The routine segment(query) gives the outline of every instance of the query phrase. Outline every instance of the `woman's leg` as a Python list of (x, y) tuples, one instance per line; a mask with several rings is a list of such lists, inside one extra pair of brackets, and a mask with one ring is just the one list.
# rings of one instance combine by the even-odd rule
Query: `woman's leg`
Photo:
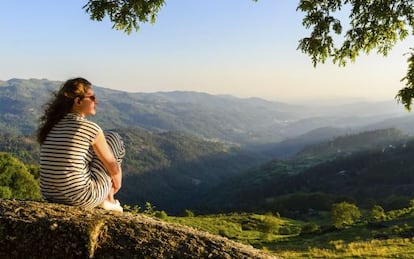
[[(107, 180), (102, 180), (97, 182), (97, 186), (98, 192), (104, 191), (103, 196), (100, 203), (105, 209), (109, 209), (120, 210), (115, 206), (119, 206), (121, 210), (122, 208), (114, 197), (114, 191), (109, 175), (102, 162), (96, 156), (91, 148), (92, 160), (90, 164), (91, 170), (92, 178), (99, 179), (105, 178)], [(121, 165), (123, 157), (125, 156), (125, 148), (122, 139), (118, 133), (110, 131), (104, 133), (107, 141), (108, 145), (112, 151), (117, 162)]]
[[(120, 166), (121, 166), (123, 157), (125, 156), (125, 148), (122, 139), (118, 133), (111, 131), (107, 131), (109, 132), (105, 132), (105, 137), (108, 144), (113, 153), (115, 158)], [(114, 190), (112, 187), (109, 193), (108, 192), (108, 196), (107, 200), (113, 203), (117, 203), (114, 197)]]

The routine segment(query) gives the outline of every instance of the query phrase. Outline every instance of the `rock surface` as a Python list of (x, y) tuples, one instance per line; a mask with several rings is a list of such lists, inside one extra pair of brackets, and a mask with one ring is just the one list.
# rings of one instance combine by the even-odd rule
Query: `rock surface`
[(167, 223), (141, 215), (113, 212), (97, 209), (90, 210), (63, 205), (43, 202), (12, 200), (0, 200), (0, 258), (276, 258), (261, 251), (245, 245), (214, 235), (187, 227)]

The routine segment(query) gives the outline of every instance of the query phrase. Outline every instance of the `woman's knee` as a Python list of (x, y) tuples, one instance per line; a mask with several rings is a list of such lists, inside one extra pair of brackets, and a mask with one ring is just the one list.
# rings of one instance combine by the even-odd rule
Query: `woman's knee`
[(125, 154), (125, 148), (124, 143), (121, 136), (116, 132), (112, 131), (106, 131), (105, 134), (106, 140), (114, 155), (117, 159), (118, 160), (123, 158)]

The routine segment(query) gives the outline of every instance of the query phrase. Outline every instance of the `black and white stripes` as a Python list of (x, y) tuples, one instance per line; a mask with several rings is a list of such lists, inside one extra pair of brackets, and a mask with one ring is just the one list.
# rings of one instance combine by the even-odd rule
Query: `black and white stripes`
[[(40, 185), (43, 197), (48, 201), (90, 208), (98, 206), (107, 196), (111, 187), (111, 180), (101, 161), (95, 155), (92, 148), (92, 144), (97, 134), (102, 130), (97, 124), (87, 120), (76, 114), (70, 113), (54, 126), (41, 146), (40, 159)], [(109, 132), (105, 134), (109, 146), (112, 150), (119, 164), (120, 164), (125, 153), (124, 145), (119, 134), (113, 132)]]

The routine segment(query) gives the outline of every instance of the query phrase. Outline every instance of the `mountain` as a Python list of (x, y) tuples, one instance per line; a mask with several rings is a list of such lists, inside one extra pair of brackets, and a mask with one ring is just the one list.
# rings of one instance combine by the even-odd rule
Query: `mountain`
[[(303, 192), (308, 199), (311, 186), (303, 185), (299, 177), (306, 171), (339, 159), (358, 159), (359, 151), (373, 148), (380, 154), (387, 145), (400, 146), (406, 142), (408, 133), (412, 132), (408, 124), (414, 117), (401, 111), (394, 103), (353, 103), (334, 106), (308, 106), (292, 105), (255, 98), (242, 99), (230, 96), (190, 92), (131, 93), (93, 86), (99, 101), (97, 116), (91, 118), (104, 128), (117, 130), (125, 140), (127, 151), (123, 166), (125, 175), (125, 181), (119, 195), (124, 202), (141, 205), (148, 201), (171, 214), (176, 214), (188, 208), (210, 211), (238, 209), (264, 209), (275, 210), (279, 196), (299, 195), (294, 191)], [(27, 80), (14, 79), (0, 82), (0, 151), (10, 152), (27, 163), (36, 164), (38, 160), (38, 147), (33, 136), (43, 105), (62, 82), (34, 79)], [(323, 193), (322, 197), (331, 199), (338, 198), (340, 193)], [(285, 179), (294, 179), (298, 181), (295, 185)], [(290, 190), (287, 194), (278, 190)], [(393, 130), (385, 129), (393, 125)], [(323, 200), (319, 195), (315, 199)]]
[(310, 131), (298, 136), (287, 139), (277, 143), (263, 144), (254, 146), (253, 144), (248, 148), (251, 150), (257, 150), (258, 152), (271, 158), (288, 158), (293, 156), (307, 146), (314, 144), (332, 139), (339, 136), (346, 135), (352, 133), (358, 132), (357, 128), (353, 130), (349, 129), (332, 127), (322, 127)]
[(412, 113), (410, 111), (409, 115), (401, 117), (393, 117), (385, 119), (375, 123), (369, 124), (363, 127), (361, 127), (361, 130), (366, 131), (388, 128), (397, 127), (401, 130), (405, 132), (413, 135), (414, 133), (414, 117)]
[[(208, 196), (203, 201), (204, 209), (218, 211), (264, 211), (280, 212), (291, 216), (296, 212), (306, 213), (309, 209), (320, 210), (330, 210), (332, 203), (343, 200), (352, 201), (363, 207), (368, 208), (374, 204), (380, 204), (387, 208), (393, 208), (404, 205), (411, 198), (414, 185), (414, 179), (412, 175), (414, 163), (411, 158), (414, 154), (414, 139), (398, 130), (394, 129), (386, 129), (339, 137), (335, 139), (306, 147), (294, 157), (286, 160), (276, 159), (261, 166), (229, 179), (208, 192)], [(225, 203), (219, 201), (226, 199)]]
[[(357, 128), (377, 123), (387, 119), (407, 116), (400, 107), (391, 102), (371, 103), (353, 103), (337, 106), (314, 106), (294, 105), (255, 98), (238, 98), (226, 95), (212, 95), (204, 93), (175, 91), (176, 92), (132, 93), (93, 86), (99, 101), (97, 114), (93, 119), (106, 129), (127, 128), (140, 128), (155, 132), (172, 131), (178, 131), (205, 138), (247, 146), (261, 144), (275, 143), (302, 135), (319, 128), (332, 127), (347, 129), (352, 128)], [(36, 130), (38, 117), (42, 114), (42, 105), (48, 100), (51, 91), (57, 90), (61, 82), (51, 81), (44, 79), (13, 79), (0, 82), (0, 131), (8, 133), (31, 134)]]
[[(201, 137), (235, 143), (243, 143), (280, 140), (281, 136), (272, 133), (272, 128), (281, 126), (285, 121), (296, 119), (297, 107), (285, 104), (267, 101), (255, 98), (247, 99), (241, 99), (229, 96), (215, 96), (203, 93), (189, 92), (151, 93), (153, 94), (123, 92), (95, 86), (94, 88), (99, 101), (98, 112), (94, 120), (103, 125), (104, 128), (117, 128), (136, 127), (158, 132), (163, 131), (180, 131)], [(0, 99), (1, 103), (0, 110), (0, 129), (4, 132), (13, 132), (25, 134), (29, 134), (35, 130), (37, 121), (41, 113), (43, 104), (47, 101), (51, 91), (57, 89), (61, 83), (34, 79), (27, 80), (13, 79), (2, 83), (0, 90)]]
[[(141, 129), (134, 128), (132, 129), (117, 129), (123, 139), (126, 147), (126, 154), (122, 165), (124, 177), (123, 187), (117, 195), (124, 203), (144, 205), (149, 202), (158, 208), (165, 210), (169, 213), (178, 214), (197, 203), (203, 192), (229, 178), (258, 165), (271, 158), (257, 153), (245, 151), (237, 146), (204, 139), (181, 132), (151, 132)], [(25, 163), (38, 165), (39, 157), (39, 145), (35, 140), (34, 136), (28, 136), (0, 133), (0, 151), (10, 153)]]
[(7, 81), (3, 81), (0, 84), (0, 132), (10, 133), (12, 132), (26, 134), (32, 133), (37, 128), (37, 120), (39, 117), (41, 108), (47, 98), (49, 92), (56, 88), (59, 83), (46, 80), (28, 80), (12, 79)]
[(124, 139), (127, 150), (123, 165), (126, 181), (118, 195), (120, 199), (127, 203), (143, 205), (148, 201), (171, 214), (177, 214), (192, 206), (198, 202), (205, 191), (227, 179), (264, 162), (270, 158), (251, 152), (245, 151), (236, 146), (203, 139), (183, 133), (175, 132), (153, 133), (142, 130), (123, 129), (118, 131)]

